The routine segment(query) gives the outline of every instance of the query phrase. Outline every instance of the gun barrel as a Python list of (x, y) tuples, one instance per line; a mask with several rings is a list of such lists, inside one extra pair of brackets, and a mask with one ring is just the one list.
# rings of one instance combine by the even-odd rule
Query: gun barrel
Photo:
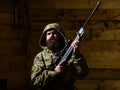
[(82, 27), (84, 28), (87, 24), (93, 15), (100, 5), (101, 3), (99, 0), (96, 5), (92, 11), (92, 12), (89, 17), (88, 17), (86, 21)]

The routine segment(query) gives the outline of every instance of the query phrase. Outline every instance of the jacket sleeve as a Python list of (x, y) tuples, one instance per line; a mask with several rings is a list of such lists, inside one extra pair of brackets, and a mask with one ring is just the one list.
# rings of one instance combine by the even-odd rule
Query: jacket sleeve
[(76, 68), (78, 77), (76, 78), (81, 79), (82, 79), (89, 73), (89, 69), (86, 61), (83, 55), (84, 54), (82, 54), (78, 51), (74, 52), (73, 52), (71, 59), (73, 64), (74, 64), (75, 68)]
[(41, 54), (37, 55), (34, 59), (34, 61), (31, 72), (31, 81), (33, 85), (43, 87), (53, 79), (57, 74), (55, 71), (47, 70), (45, 68), (44, 63), (43, 63)]

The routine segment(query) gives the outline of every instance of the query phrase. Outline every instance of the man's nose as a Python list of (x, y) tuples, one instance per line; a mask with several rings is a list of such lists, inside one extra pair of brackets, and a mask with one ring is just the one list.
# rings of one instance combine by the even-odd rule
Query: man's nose
[(54, 33), (51, 33), (51, 37), (54, 37)]

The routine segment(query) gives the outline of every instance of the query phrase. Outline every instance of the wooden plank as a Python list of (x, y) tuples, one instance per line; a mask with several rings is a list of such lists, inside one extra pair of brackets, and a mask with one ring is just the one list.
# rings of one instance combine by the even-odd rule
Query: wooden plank
[(101, 40), (103, 41), (82, 41), (80, 46), (80, 50), (82, 50), (84, 52), (91, 52), (91, 51), (95, 52), (99, 51), (97, 52), (119, 52), (120, 50), (120, 44), (119, 46), (120, 41), (119, 40), (117, 41), (112, 40), (114, 41), (110, 40), (112, 41), (107, 40), (109, 41), (105, 40), (107, 41)]
[(75, 87), (79, 90), (99, 90), (100, 89), (100, 85), (101, 81), (99, 80), (77, 80), (75, 84)]
[[(112, 41), (116, 41), (118, 43), (115, 43), (119, 45), (120, 35), (119, 37), (120, 33), (120, 30), (119, 29), (109, 30), (88, 30), (86, 28), (82, 38), (82, 41), (93, 41), (94, 43), (98, 40), (99, 40), (98, 43), (100, 44), (103, 40), (103, 43), (108, 42), (109, 44), (109, 40), (111, 43)], [(40, 36), (43, 30), (41, 29), (36, 29), (36, 26), (35, 28), (33, 27), (31, 32), (29, 32), (28, 37), (30, 39), (29, 42), (30, 42), (34, 41), (39, 42)], [(65, 34), (68, 39), (74, 39), (76, 35), (76, 32), (80, 31), (78, 30), (80, 29), (76, 30), (78, 29), (74, 30), (76, 29), (72, 30), (68, 30), (64, 29), (63, 30)], [(61, 27), (62, 27), (62, 26), (60, 23)], [(100, 40), (100, 43), (99, 42)]]
[(76, 82), (75, 86), (79, 89), (77, 90), (113, 90), (114, 89), (119, 90), (120, 86), (120, 80), (80, 80), (76, 81)]
[[(57, 21), (56, 19), (55, 21), (53, 20), (48, 21), (50, 20), (47, 21), (38, 21), (40, 22), (34, 21), (30, 21), (31, 25), (31, 29), (34, 30), (38, 30), (36, 31), (41, 30), (43, 30), (46, 25), (53, 22), (59, 23), (63, 29), (64, 30), (79, 30), (81, 26), (81, 25), (85, 23), (85, 21), (80, 22), (82, 21), (69, 21), (65, 20), (67, 21), (62, 20), (64, 21), (61, 20)], [(106, 21), (108, 22), (104, 21), (95, 21), (91, 20), (87, 25), (85, 29), (86, 30), (102, 30), (100, 31), (109, 30), (115, 30), (120, 28), (120, 23), (115, 21)], [(108, 26), (104, 25), (107, 23)]]
[(26, 71), (26, 63), (27, 65), (26, 56), (25, 55), (21, 56), (23, 55), (19, 56), (20, 55), (16, 56), (12, 56), (2, 57), (1, 55), (0, 67), (0, 71), (1, 73), (12, 72), (22, 72)]
[[(117, 43), (117, 40), (120, 40), (120, 35), (119, 37), (120, 33), (120, 30), (119, 29), (109, 30), (111, 29), (107, 30), (93, 30), (88, 32), (91, 33), (91, 37), (90, 35), (92, 41), (93, 40), (109, 40), (107, 41), (111, 40), (115, 40)], [(119, 41), (117, 44), (119, 45)]]
[(90, 80), (119, 80), (120, 78), (120, 69), (90, 69), (90, 71), (86, 77), (83, 79)]
[[(47, 21), (52, 20), (50, 21), (55, 20), (59, 20), (74, 21), (79, 22), (83, 20), (86, 20), (87, 18), (90, 14), (92, 10), (93, 9), (44, 9), (46, 10), (40, 9), (30, 9), (29, 12), (29, 20), (38, 21), (43, 21), (43, 20)], [(110, 20), (108, 21), (113, 20), (120, 20), (120, 16), (119, 18), (120, 13), (120, 9), (98, 9), (95, 13), (91, 19), (92, 20)]]
[(22, 30), (19, 30), (10, 26), (11, 25), (0, 25), (0, 39), (24, 39), (26, 35), (26, 30), (20, 29)]
[(9, 39), (11, 40), (0, 40), (0, 54), (1, 56), (6, 55), (22, 55), (26, 53), (25, 50), (26, 52), (25, 44), (23, 40), (19, 40), (15, 39), (17, 40), (13, 39)]
[[(59, 9), (69, 9), (67, 8), (71, 9), (75, 8), (74, 9), (92, 8), (96, 5), (97, 1), (98, 0), (90, 0), (92, 1), (88, 0), (50, 0), (52, 1), (44, 0), (39, 0), (41, 1), (37, 0), (35, 0), (29, 3), (29, 8), (34, 8), (49, 9), (54, 9), (52, 8)], [(118, 0), (101, 0), (102, 4), (100, 7), (101, 8), (108, 9), (112, 9), (110, 8), (114, 9), (113, 8), (119, 9), (120, 7), (119, 5), (120, 1)]]
[(108, 52), (102, 51), (104, 52), (100, 51), (102, 52), (98, 51), (90, 51), (92, 52), (87, 52), (83, 53), (87, 61), (89, 68), (100, 69), (120, 69), (120, 60), (118, 59), (120, 59), (119, 55), (120, 57), (120, 52)]
[[(109, 30), (111, 29), (107, 30), (89, 30), (85, 29), (84, 31), (85, 31), (82, 38), (83, 40), (84, 42), (84, 40), (87, 41), (91, 41), (91, 40), (95, 42), (98, 40), (99, 40), (98, 43), (100, 41), (99, 45), (103, 40), (103, 44), (105, 41), (106, 43), (108, 39), (108, 43), (110, 40), (110, 42), (112, 41), (116, 41), (119, 46), (119, 41), (116, 40), (120, 40), (120, 35), (119, 37), (120, 31), (119, 29)], [(78, 30), (80, 29), (76, 30), (64, 30), (64, 32), (68, 39), (69, 38), (74, 39), (76, 35), (76, 32), (80, 31)]]

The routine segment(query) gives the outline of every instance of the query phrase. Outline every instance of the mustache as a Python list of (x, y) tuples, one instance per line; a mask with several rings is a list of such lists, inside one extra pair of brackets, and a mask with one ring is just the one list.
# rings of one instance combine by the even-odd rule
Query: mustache
[(51, 41), (55, 40), (56, 41), (58, 39), (52, 38), (47, 41)]
[(58, 41), (56, 39), (52, 38), (48, 40), (47, 39), (46, 44), (48, 44)]

